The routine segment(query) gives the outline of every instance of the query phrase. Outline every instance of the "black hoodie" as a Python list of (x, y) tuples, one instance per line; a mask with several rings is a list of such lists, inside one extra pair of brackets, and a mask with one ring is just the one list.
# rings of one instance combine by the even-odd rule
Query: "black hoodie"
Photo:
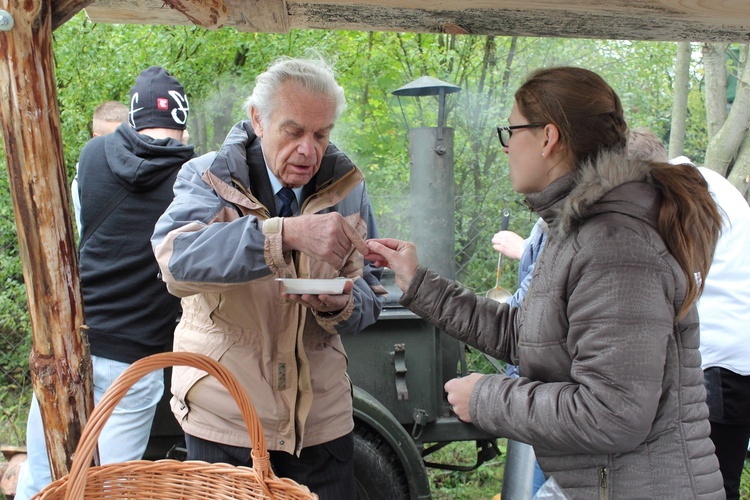
[(82, 150), (79, 162), (78, 185), (81, 203), (81, 233), (85, 234), (101, 212), (124, 186), (129, 194), (111, 211), (79, 249), (79, 262), (84, 311), (92, 355), (129, 363), (151, 354), (171, 349), (174, 330), (179, 313), (179, 299), (170, 294), (158, 275), (159, 271), (150, 242), (155, 223), (171, 202), (175, 178), (182, 165), (194, 156), (194, 148), (170, 138), (156, 139), (138, 133), (125, 122), (114, 133), (91, 139)]

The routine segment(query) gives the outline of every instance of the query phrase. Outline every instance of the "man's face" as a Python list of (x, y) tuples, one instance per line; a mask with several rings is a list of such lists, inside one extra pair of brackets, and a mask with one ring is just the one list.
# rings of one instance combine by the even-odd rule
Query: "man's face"
[(286, 187), (299, 187), (307, 184), (319, 169), (323, 155), (329, 143), (330, 134), (334, 125), (335, 103), (333, 98), (306, 90), (293, 81), (286, 81), (278, 89), (276, 95), (276, 107), (267, 123), (263, 123), (259, 114), (254, 107), (251, 111), (251, 119), (254, 131), (261, 138), (263, 150), (268, 167), (282, 183)]

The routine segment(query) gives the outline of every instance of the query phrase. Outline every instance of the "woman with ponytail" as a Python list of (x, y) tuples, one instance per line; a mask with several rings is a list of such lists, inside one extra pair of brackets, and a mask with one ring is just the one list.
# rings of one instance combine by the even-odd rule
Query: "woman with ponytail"
[(696, 306), (721, 228), (721, 217), (701, 175), (691, 167), (630, 159), (627, 150), (628, 129), (620, 100), (611, 87), (597, 74), (581, 68), (557, 67), (533, 72), (516, 93), (508, 126), (498, 127), (499, 138), (508, 157), (511, 184), (550, 227), (546, 245), (536, 264), (530, 287), (520, 309), (488, 299), (419, 265), (413, 243), (389, 239), (368, 240), (369, 260), (392, 268), (403, 294), (400, 302), (447, 333), (494, 357), (519, 366), (520, 378), (475, 374), (446, 382), (447, 400), (461, 419), (499, 436), (532, 444), (544, 475), (553, 477), (571, 498), (724, 498), (721, 475), (711, 440), (700, 361), (698, 316)]

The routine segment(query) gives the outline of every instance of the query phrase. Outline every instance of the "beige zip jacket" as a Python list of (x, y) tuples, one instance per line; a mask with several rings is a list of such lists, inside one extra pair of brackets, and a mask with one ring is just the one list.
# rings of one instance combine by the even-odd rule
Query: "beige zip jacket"
[[(182, 297), (183, 314), (175, 333), (174, 350), (203, 353), (229, 367), (249, 394), (261, 420), (269, 449), (297, 453), (304, 447), (321, 444), (342, 436), (353, 430), (352, 405), (352, 386), (346, 373), (347, 358), (339, 335), (356, 333), (376, 321), (381, 307), (379, 271), (364, 264), (362, 256), (354, 250), (342, 272), (300, 253), (282, 252), (281, 231), (284, 219), (273, 216), (275, 205), (260, 147), (248, 121), (234, 126), (219, 152), (205, 155), (185, 164), (175, 184), (175, 199), (157, 223), (152, 241), (163, 278), (171, 292)], [(217, 381), (195, 368), (175, 367), (172, 380), (172, 409), (184, 431), (199, 438), (237, 446), (251, 447), (244, 421), (227, 391)], [(362, 174), (345, 155), (330, 144), (318, 173), (303, 190), (302, 214), (339, 212), (365, 239), (377, 234)], [(324, 317), (281, 297), (282, 286), (275, 278), (333, 278), (341, 276), (356, 280), (351, 302), (338, 315)]]

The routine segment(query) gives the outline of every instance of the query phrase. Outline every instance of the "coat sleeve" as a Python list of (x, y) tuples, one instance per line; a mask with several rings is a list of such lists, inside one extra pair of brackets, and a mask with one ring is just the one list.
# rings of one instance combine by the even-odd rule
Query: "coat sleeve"
[(235, 208), (218, 196), (212, 188), (202, 179), (202, 173), (212, 161), (214, 154), (209, 154), (186, 163), (178, 174), (174, 187), (174, 200), (157, 222), (151, 241), (163, 279), (171, 293), (181, 297), (204, 292), (220, 292), (230, 287), (266, 276), (272, 272), (264, 257), (265, 236), (262, 231), (262, 223), (254, 216), (238, 217)]
[(518, 309), (507, 304), (478, 296), (471, 290), (453, 281), (441, 277), (432, 271), (420, 266), (410, 284), (409, 288), (400, 300), (402, 304), (450, 335), (497, 359), (510, 363), (516, 352), (516, 333), (515, 320)]
[[(370, 263), (365, 261), (360, 253), (355, 250), (351, 253), (343, 270), (344, 275), (355, 278), (352, 298), (344, 310), (333, 316), (323, 315), (313, 312), (314, 316), (319, 325), (331, 333), (345, 334), (356, 333), (373, 324), (377, 321), (386, 297), (386, 290), (381, 284), (382, 268), (374, 266)], [(373, 210), (363, 183), (361, 192), (360, 213), (362, 223), (356, 228), (364, 240), (378, 237), (378, 233)]]

